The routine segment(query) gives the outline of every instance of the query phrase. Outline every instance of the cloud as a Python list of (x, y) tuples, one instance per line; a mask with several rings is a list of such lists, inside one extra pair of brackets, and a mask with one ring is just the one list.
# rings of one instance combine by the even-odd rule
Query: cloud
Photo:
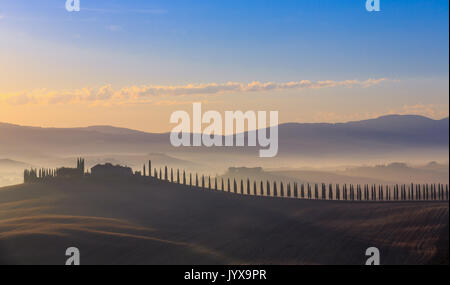
[(450, 107), (447, 105), (425, 104), (417, 104), (413, 105), (405, 105), (400, 108), (396, 109), (389, 110), (389, 114), (411, 114), (420, 115), (428, 117), (437, 119), (439, 118), (448, 117), (449, 115), (448, 108)]
[(114, 32), (122, 31), (122, 27), (118, 25), (108, 25), (106, 28), (111, 31)]
[[(343, 122), (356, 121), (368, 119), (372, 119), (387, 115), (419, 115), (434, 119), (441, 119), (449, 116), (448, 107), (450, 107), (446, 104), (417, 104), (413, 105), (404, 105), (399, 107), (388, 109), (384, 112), (365, 112), (343, 113), (331, 112), (323, 111), (319, 111), (314, 114), (311, 122)], [(302, 118), (298, 118), (298, 121), (306, 121)]]
[(175, 86), (165, 85), (148, 85), (124, 87), (116, 90), (110, 85), (106, 85), (99, 88), (83, 88), (74, 90), (54, 91), (50, 91), (46, 89), (41, 89), (18, 93), (0, 94), (0, 103), (5, 103), (14, 105), (44, 103), (50, 104), (67, 103), (81, 103), (100, 104), (98, 103), (111, 104), (144, 103), (152, 102), (156, 98), (160, 99), (169, 97), (184, 96), (213, 95), (219, 95), (233, 93), (261, 93), (261, 92), (327, 88), (340, 87), (351, 88), (356, 87), (365, 88), (379, 84), (387, 79), (381, 78), (379, 79), (370, 79), (363, 81), (355, 80), (333, 81), (335, 80), (315, 81), (305, 80), (280, 83), (274, 82), (261, 82), (241, 83), (237, 82), (215, 83), (191, 84)]

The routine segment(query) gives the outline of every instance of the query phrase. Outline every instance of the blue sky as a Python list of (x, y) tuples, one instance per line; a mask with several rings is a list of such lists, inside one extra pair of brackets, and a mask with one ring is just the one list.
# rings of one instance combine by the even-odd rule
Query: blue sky
[[(0, 0), (0, 59), (7, 63), (0, 67), (0, 74), (8, 74), (10, 78), (0, 80), (4, 93), (41, 88), (61, 90), (109, 84), (117, 88), (141, 84), (170, 85), (208, 83), (267, 81), (282, 82), (304, 80), (366, 80), (372, 78), (384, 78), (401, 81), (391, 92), (407, 93), (422, 81), (429, 94), (410, 93), (409, 98), (416, 98), (411, 103), (448, 105), (448, 96), (442, 96), (448, 91), (449, 55), (449, 1), (395, 1), (381, 0), (381, 11), (368, 13), (365, 8), (365, 0), (346, 0), (264, 1), (260, 0), (194, 1), (113, 1), (81, 0), (81, 11), (69, 13), (65, 9), (65, 0)], [(407, 99), (399, 95), (397, 105)], [(391, 99), (381, 97), (384, 102)]]

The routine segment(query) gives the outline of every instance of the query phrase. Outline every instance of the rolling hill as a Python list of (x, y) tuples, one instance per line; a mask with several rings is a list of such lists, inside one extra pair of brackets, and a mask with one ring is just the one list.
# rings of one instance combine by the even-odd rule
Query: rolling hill
[(193, 190), (183, 185), (146, 181), (142, 179), (122, 181), (118, 180), (102, 181), (85, 179), (76, 181), (56, 181), (43, 184), (27, 184), (0, 188), (0, 264), (64, 264), (66, 248), (74, 246), (80, 250), (82, 264), (365, 264), (365, 249), (375, 246), (380, 250), (381, 264), (448, 264), (448, 202), (354, 202), (322, 201), (246, 196), (208, 190)]

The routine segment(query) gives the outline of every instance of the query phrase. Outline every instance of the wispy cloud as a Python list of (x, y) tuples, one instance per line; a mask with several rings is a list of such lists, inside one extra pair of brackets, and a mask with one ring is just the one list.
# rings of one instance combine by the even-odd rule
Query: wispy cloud
[(123, 30), (121, 26), (117, 25), (109, 25), (106, 27), (109, 31), (116, 32), (121, 31)]
[[(449, 116), (448, 110), (449, 106), (446, 104), (416, 104), (414, 105), (404, 105), (400, 107), (388, 109), (384, 112), (365, 112), (343, 113), (333, 112), (319, 111), (314, 114), (312, 118), (311, 122), (343, 122), (354, 121), (377, 118), (381, 116), (397, 114), (398, 115), (419, 115), (435, 119), (441, 119)], [(298, 121), (306, 121), (302, 118), (298, 118)]]
[(387, 79), (381, 78), (379, 79), (368, 79), (363, 81), (355, 80), (333, 81), (335, 80), (316, 81), (304, 80), (281, 83), (273, 82), (257, 82), (245, 83), (235, 82), (217, 83), (191, 84), (175, 86), (165, 85), (150, 85), (123, 87), (119, 89), (115, 89), (110, 85), (106, 85), (99, 88), (84, 88), (66, 91), (52, 91), (45, 89), (34, 90), (27, 92), (0, 94), (0, 102), (14, 105), (44, 103), (48, 104), (69, 103), (75, 102), (80, 103), (101, 103), (114, 104), (151, 102), (152, 99), (179, 96), (214, 95), (219, 95), (233, 93), (256, 93), (292, 90), (313, 89), (340, 87), (351, 88), (356, 87), (365, 88), (379, 84)]

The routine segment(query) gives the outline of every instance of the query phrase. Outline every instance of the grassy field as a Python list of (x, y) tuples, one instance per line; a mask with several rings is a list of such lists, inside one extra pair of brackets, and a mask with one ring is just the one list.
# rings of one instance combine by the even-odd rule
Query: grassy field
[(362, 202), (318, 201), (248, 196), (204, 190), (192, 190), (185, 186), (137, 179), (126, 181), (97, 181), (89, 178), (79, 181), (56, 181), (43, 184), (26, 184), (0, 188), (0, 264), (65, 264), (65, 249), (72, 246), (79, 248), (81, 255), (81, 264), (365, 264), (365, 249), (374, 246), (380, 250), (381, 264), (449, 264), (449, 258), (449, 206), (448, 202)]

